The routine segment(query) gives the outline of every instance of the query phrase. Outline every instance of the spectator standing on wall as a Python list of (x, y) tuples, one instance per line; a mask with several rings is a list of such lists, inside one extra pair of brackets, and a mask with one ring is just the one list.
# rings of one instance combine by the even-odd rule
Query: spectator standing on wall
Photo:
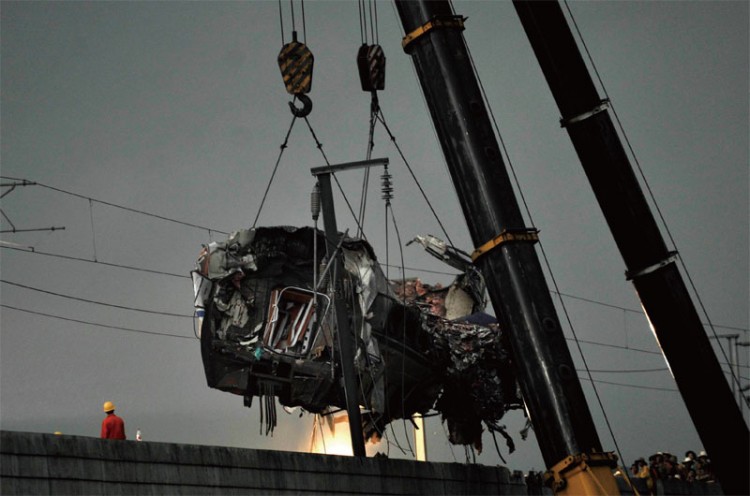
[(647, 463), (643, 458), (639, 458), (635, 463), (637, 467), (636, 477), (645, 479), (650, 478), (650, 471)]
[(707, 455), (705, 451), (701, 451), (699, 454), (695, 464), (696, 480), (703, 482), (713, 482), (714, 478), (713, 474), (710, 460)]
[(103, 410), (106, 414), (106, 418), (102, 421), (101, 430), (101, 439), (113, 439), (124, 440), (126, 439), (124, 422), (123, 419), (114, 414), (115, 406), (111, 401), (106, 401), (103, 405)]
[(662, 478), (662, 474), (663, 452), (657, 452), (649, 457), (651, 477), (655, 480)]
[(695, 452), (691, 450), (689, 450), (685, 452), (685, 458), (691, 460), (689, 461), (694, 462), (697, 458), (697, 456)]
[(677, 466), (676, 459), (673, 455), (669, 455), (665, 454), (665, 457), (663, 463), (663, 471), (664, 477), (668, 479), (679, 478), (678, 468)]

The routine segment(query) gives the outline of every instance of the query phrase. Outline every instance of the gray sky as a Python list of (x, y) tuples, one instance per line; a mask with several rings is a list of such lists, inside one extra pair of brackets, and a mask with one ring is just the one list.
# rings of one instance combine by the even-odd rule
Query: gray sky
[[(221, 231), (252, 226), (291, 118), (276, 58), (282, 44), (278, 2), (1, 2), (2, 176), (27, 179), (82, 196), (76, 197), (40, 185), (17, 189), (2, 199), (2, 210), (18, 229), (65, 225), (65, 231), (3, 234), (1, 239), (48, 253), (99, 261), (90, 263), (1, 248), (0, 428), (97, 436), (105, 400), (115, 401), (131, 438), (140, 427), (146, 440), (288, 450), (306, 449), (313, 417), (283, 414), (273, 438), (259, 435), (259, 410), (243, 408), (242, 398), (207, 388), (191, 319), (116, 308), (68, 299), (38, 290), (139, 309), (186, 315), (193, 313), (190, 279), (113, 267), (109, 263), (188, 276), (202, 244), (222, 235), (104, 205), (92, 198)], [(719, 335), (739, 333), (748, 342), (748, 2), (571, 2), (570, 7), (701, 299)], [(594, 379), (625, 462), (662, 450), (678, 454), (703, 448), (642, 314), (621, 259), (564, 130), (558, 125), (559, 114), (510, 2), (455, 2), (456, 12), (468, 17), (465, 35), (524, 194), (556, 280), (564, 301)], [(365, 158), (370, 96), (360, 90), (355, 60), (361, 40), (356, 2), (305, 2), (306, 41), (315, 56), (310, 122), (332, 164)], [(378, 2), (379, 41), (387, 55), (386, 88), (379, 97), (387, 121), (456, 246), (473, 250), (409, 57), (400, 49), (401, 28), (391, 2)], [(259, 225), (309, 225), (310, 168), (325, 163), (303, 122), (296, 123), (259, 220)], [(376, 132), (374, 156), (389, 156), (395, 184), (394, 210), (403, 243), (419, 234), (443, 235), (382, 127)], [(366, 231), (381, 261), (400, 259), (394, 231), (386, 239), (377, 178), (371, 184)], [(504, 419), (519, 448), (510, 456), (500, 443), (510, 469), (544, 468), (534, 437), (521, 441), (522, 414), (513, 411)], [(450, 449), (438, 419), (427, 424), (429, 457), (436, 461), (464, 461), (463, 449)], [(411, 245), (403, 250), (406, 267), (451, 272)], [(588, 381), (583, 383), (605, 449), (615, 449)], [(339, 176), (351, 202), (357, 206), (362, 173)], [(6, 306), (82, 321), (178, 336), (158, 336), (91, 325), (19, 311)], [(406, 446), (403, 424), (396, 423), (389, 454), (403, 457), (395, 443)], [(489, 436), (479, 463), (500, 463)], [(450, 283), (452, 276), (406, 270), (430, 282)], [(750, 378), (747, 349), (740, 352), (742, 384)], [(290, 2), (284, 2), (285, 42), (291, 39)], [(339, 226), (355, 230), (339, 197)], [(296, 27), (303, 38), (300, 4), (295, 2)], [(576, 345), (570, 341), (575, 362), (582, 364)], [(368, 450), (388, 451), (385, 442)]]

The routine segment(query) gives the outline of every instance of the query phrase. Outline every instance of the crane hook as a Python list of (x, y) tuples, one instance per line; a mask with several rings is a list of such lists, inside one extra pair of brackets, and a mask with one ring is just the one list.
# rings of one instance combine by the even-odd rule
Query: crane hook
[(301, 108), (296, 107), (293, 100), (288, 103), (291, 111), (295, 117), (301, 118), (305, 117), (310, 114), (313, 105), (311, 99), (306, 95), (301, 93), (295, 95), (295, 99), (299, 99), (302, 104)]

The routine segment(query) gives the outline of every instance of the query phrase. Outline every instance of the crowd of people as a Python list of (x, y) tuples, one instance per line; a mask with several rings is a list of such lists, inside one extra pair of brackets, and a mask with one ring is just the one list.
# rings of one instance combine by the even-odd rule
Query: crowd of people
[(639, 458), (631, 465), (630, 470), (633, 477), (646, 479), (652, 482), (656, 480), (677, 479), (685, 481), (689, 483), (698, 482), (708, 483), (715, 482), (710, 460), (705, 450), (696, 455), (695, 451), (690, 450), (685, 453), (683, 460), (679, 461), (676, 455), (666, 452), (657, 452), (649, 457), (648, 462), (643, 458)]

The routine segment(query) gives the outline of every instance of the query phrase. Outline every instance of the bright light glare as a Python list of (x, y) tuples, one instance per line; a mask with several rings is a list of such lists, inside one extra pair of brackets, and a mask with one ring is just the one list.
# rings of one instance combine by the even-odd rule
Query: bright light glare
[(333, 431), (328, 421), (323, 417), (316, 417), (313, 423), (310, 445), (304, 448), (312, 453), (345, 456), (353, 456), (349, 430), (348, 417), (344, 414), (333, 418)]
[(658, 335), (655, 328), (650, 319), (645, 307), (642, 304), (641, 307), (646, 318), (650, 329), (662, 354), (662, 356), (668, 368), (670, 375), (674, 380), (674, 375), (666, 355), (663, 351)]

